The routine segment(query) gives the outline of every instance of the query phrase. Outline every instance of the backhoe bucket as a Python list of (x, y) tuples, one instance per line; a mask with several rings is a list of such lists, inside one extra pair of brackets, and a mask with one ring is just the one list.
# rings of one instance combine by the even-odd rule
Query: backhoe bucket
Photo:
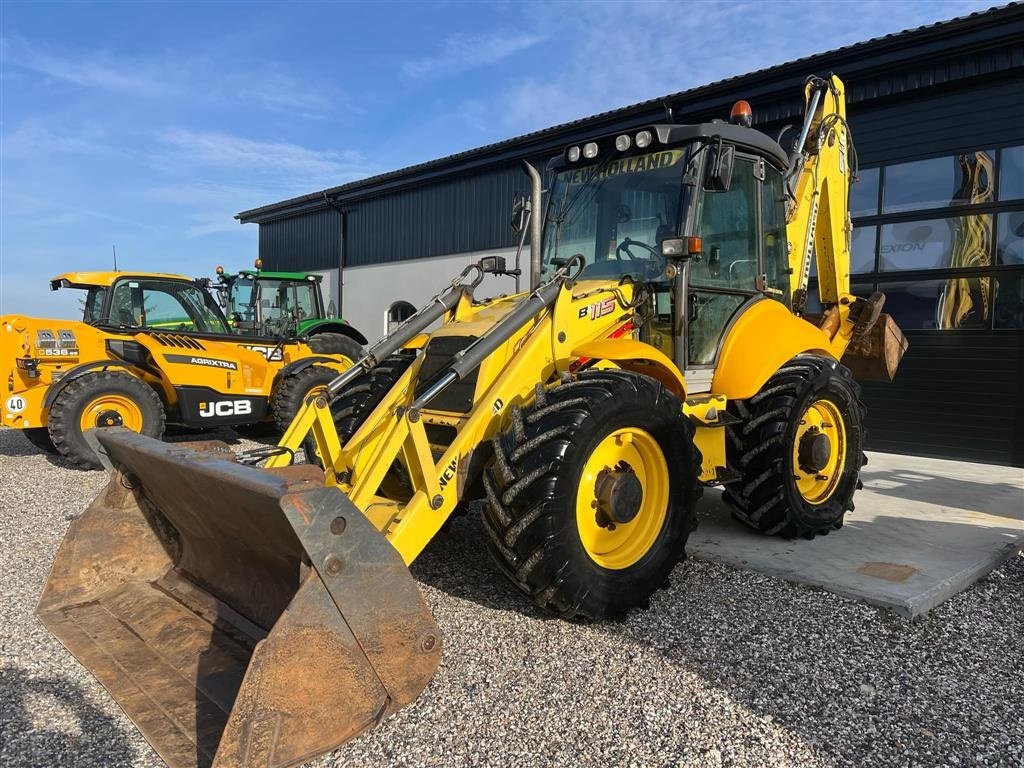
[(337, 747), (416, 698), (434, 674), (441, 657), (440, 632), (399, 554), (342, 492), (324, 486), (317, 469), (305, 466), (269, 471), (238, 464), (221, 456), (161, 442), (119, 428), (97, 431), (97, 440), (113, 466), (111, 481), (70, 528), (60, 548), (36, 611), (43, 623), (105, 687), (170, 767), (294, 766)]

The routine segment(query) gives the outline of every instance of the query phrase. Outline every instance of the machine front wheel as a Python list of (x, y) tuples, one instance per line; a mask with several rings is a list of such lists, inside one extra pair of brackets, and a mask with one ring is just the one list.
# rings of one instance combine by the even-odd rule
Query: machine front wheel
[(700, 455), (693, 442), (694, 427), (683, 414), (679, 399), (652, 378), (623, 371), (605, 370), (582, 373), (577, 379), (549, 390), (540, 389), (530, 408), (513, 412), (511, 427), (494, 441), (494, 459), (483, 475), (487, 499), (482, 515), (494, 558), (507, 576), (541, 608), (564, 617), (621, 618), (632, 608), (648, 606), (650, 596), (665, 584), (674, 566), (685, 557), (685, 543), (696, 522)]
[(723, 496), (738, 520), (764, 534), (811, 538), (841, 527), (845, 513), (854, 509), (852, 496), (859, 486), (860, 469), (864, 463), (865, 409), (860, 399), (860, 389), (847, 368), (824, 357), (805, 355), (787, 362), (750, 400), (734, 402), (731, 407), (743, 423), (730, 430), (729, 464), (741, 473), (741, 479), (727, 488)]

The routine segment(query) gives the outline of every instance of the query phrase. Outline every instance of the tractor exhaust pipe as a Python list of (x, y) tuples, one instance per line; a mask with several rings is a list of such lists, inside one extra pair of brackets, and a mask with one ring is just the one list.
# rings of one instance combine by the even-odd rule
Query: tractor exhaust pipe
[(530, 233), (530, 288), (535, 291), (540, 284), (541, 264), (542, 255), (541, 250), (543, 224), (542, 205), (542, 184), (541, 175), (532, 164), (524, 160), (523, 164), (531, 183), (531, 214), (529, 223)]

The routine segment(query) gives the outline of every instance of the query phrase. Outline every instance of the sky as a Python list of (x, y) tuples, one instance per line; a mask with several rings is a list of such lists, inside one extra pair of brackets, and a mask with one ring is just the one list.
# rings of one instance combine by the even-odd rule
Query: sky
[(257, 254), (257, 225), (240, 225), (233, 217), (238, 212), (860, 41), (987, 8), (994, 3), (965, 0), (766, 2), (546, 2), (286, 3), (200, 2), (94, 3), (3, 0), (0, 4), (0, 312), (74, 317), (78, 297), (48, 290), (48, 279), (64, 271), (111, 268), (114, 246), (120, 268), (211, 275), (216, 264), (235, 269), (249, 267)]

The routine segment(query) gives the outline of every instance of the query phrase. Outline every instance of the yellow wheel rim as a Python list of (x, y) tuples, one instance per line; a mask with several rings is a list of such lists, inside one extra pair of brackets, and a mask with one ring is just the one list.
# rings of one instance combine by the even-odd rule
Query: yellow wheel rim
[[(835, 492), (845, 469), (847, 439), (844, 419), (838, 406), (830, 400), (820, 399), (810, 404), (799, 419), (792, 450), (793, 474), (796, 487), (803, 499), (812, 504), (821, 504), (829, 500)], [(822, 441), (822, 437), (827, 438), (827, 443)], [(823, 448), (827, 445), (827, 454)]]
[(120, 394), (110, 393), (98, 396), (89, 402), (82, 411), (80, 419), (80, 426), (82, 430), (101, 427), (123, 426), (136, 432), (141, 432), (143, 421), (142, 413), (137, 404), (130, 397)]
[[(623, 428), (613, 432), (603, 439), (590, 455), (583, 469), (577, 493), (577, 525), (581, 542), (589, 557), (602, 567), (616, 570), (625, 569), (639, 561), (654, 545), (666, 521), (670, 486), (667, 462), (657, 441), (645, 431), (633, 428)], [(609, 519), (599, 498), (599, 486), (609, 473), (633, 474), (643, 492), (637, 512), (628, 522), (616, 523)]]

